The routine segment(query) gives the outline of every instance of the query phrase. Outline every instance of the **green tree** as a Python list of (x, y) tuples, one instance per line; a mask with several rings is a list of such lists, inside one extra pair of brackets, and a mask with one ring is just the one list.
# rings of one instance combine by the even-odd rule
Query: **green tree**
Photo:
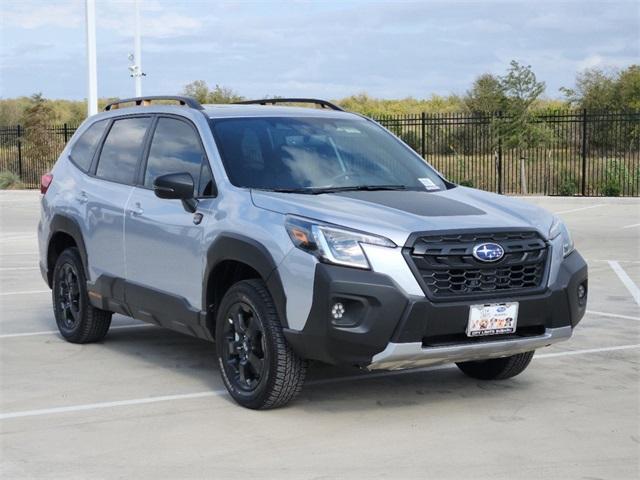
[(618, 100), (620, 109), (627, 110), (640, 110), (640, 65), (632, 65), (619, 73), (616, 84), (616, 96)]
[(194, 98), (202, 104), (207, 103), (208, 98), (209, 94), (209, 88), (205, 81), (201, 80), (197, 80), (186, 85), (183, 90), (183, 94)]
[(593, 111), (607, 110), (614, 108), (615, 100), (615, 81), (613, 75), (601, 69), (595, 68), (591, 68), (577, 74), (575, 88), (562, 88), (560, 89), (565, 95), (571, 106), (587, 109)]
[(513, 59), (506, 74), (500, 77), (500, 87), (505, 96), (505, 107), (503, 115), (494, 118), (492, 125), (496, 132), (497, 138), (501, 140), (503, 148), (514, 149), (520, 158), (521, 184), (522, 193), (527, 193), (526, 167), (526, 160), (530, 149), (540, 147), (551, 142), (553, 138), (553, 131), (543, 122), (539, 121), (536, 115), (534, 106), (545, 90), (545, 82), (538, 81), (530, 65), (522, 65)]
[(490, 74), (483, 74), (476, 78), (470, 90), (468, 90), (463, 100), (466, 107), (471, 113), (490, 114), (500, 111), (503, 111), (506, 107), (507, 99), (500, 78)]
[(632, 110), (640, 110), (640, 65), (632, 65), (620, 71), (595, 68), (587, 69), (577, 75), (575, 88), (560, 88), (572, 106), (583, 108), (591, 111)]
[(214, 88), (211, 90), (204, 80), (197, 80), (190, 83), (184, 87), (183, 94), (193, 97), (201, 103), (218, 104), (231, 103), (243, 100), (245, 98), (236, 93), (233, 89), (216, 84)]
[(24, 141), (25, 145), (25, 152), (27, 161), (44, 160), (49, 160), (54, 155), (48, 133), (48, 129), (55, 117), (54, 111), (49, 101), (44, 98), (41, 93), (36, 93), (30, 97), (30, 105), (24, 112), (22, 121), (25, 131)]

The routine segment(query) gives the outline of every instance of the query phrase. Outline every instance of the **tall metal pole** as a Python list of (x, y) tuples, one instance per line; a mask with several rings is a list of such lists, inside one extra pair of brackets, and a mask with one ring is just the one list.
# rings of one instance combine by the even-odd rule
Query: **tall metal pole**
[(142, 75), (141, 44), (140, 17), (139, 0), (135, 0), (135, 24), (134, 53), (135, 63), (137, 67), (134, 78), (135, 78), (135, 93), (136, 97), (142, 96)]
[(85, 6), (86, 18), (86, 33), (87, 55), (87, 111), (89, 116), (96, 114), (98, 110), (97, 81), (96, 41), (95, 16), (95, 0), (86, 0)]

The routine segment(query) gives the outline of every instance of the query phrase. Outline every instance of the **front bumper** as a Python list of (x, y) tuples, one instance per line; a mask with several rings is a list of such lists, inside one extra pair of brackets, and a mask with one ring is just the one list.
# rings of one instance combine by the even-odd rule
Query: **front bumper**
[[(578, 285), (587, 286), (587, 265), (578, 252), (574, 252), (563, 260), (554, 283), (541, 293), (525, 295), (507, 295), (487, 302), (519, 302), (518, 325), (515, 334), (490, 337), (470, 338), (465, 335), (470, 305), (483, 303), (482, 297), (452, 302), (434, 302), (424, 297), (408, 296), (385, 274), (317, 263), (314, 281), (314, 294), (310, 314), (303, 331), (285, 330), (285, 336), (292, 347), (300, 356), (333, 364), (347, 364), (376, 369), (399, 369), (439, 363), (465, 361), (501, 357), (532, 350), (567, 339), (586, 311), (586, 295), (581, 301), (577, 295)], [(344, 304), (345, 312), (342, 318), (334, 319), (331, 314), (332, 306), (338, 302)]]
[(445, 346), (425, 347), (421, 342), (411, 343), (389, 343), (385, 350), (374, 356), (368, 368), (372, 370), (377, 369), (384, 369), (391, 370), (431, 365), (431, 364), (456, 362), (503, 357), (526, 352), (550, 345), (570, 338), (572, 334), (572, 326), (545, 329), (544, 334), (499, 340), (490, 340), (465, 344)]

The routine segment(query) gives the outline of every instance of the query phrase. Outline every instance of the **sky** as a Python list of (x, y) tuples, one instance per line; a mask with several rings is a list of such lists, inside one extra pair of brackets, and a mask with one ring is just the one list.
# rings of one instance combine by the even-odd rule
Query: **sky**
[[(573, 0), (535, 1), (375, 1), (371, 0), (275, 1), (140, 0), (142, 16), (142, 67), (147, 76), (143, 80), (143, 94), (177, 94), (191, 81), (199, 80), (230, 87), (245, 97), (282, 96), (308, 96), (335, 99), (363, 92), (382, 98), (424, 97), (464, 93), (481, 73), (503, 74), (512, 59), (531, 66), (539, 79), (547, 82), (546, 97), (561, 98), (560, 87), (572, 87), (577, 72), (592, 67), (616, 69), (640, 62), (640, 1)], [(0, 97), (7, 98), (41, 92), (48, 98), (82, 99), (86, 97), (86, 50), (83, 0), (0, 0)], [(129, 76), (127, 55), (133, 51), (133, 1), (96, 0), (98, 77), (99, 97), (125, 97), (134, 95), (134, 81)]]

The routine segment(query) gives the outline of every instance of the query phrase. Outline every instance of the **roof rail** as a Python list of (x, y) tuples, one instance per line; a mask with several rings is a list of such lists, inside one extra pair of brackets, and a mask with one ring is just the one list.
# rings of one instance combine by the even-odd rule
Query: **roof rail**
[(278, 103), (309, 103), (318, 105), (324, 108), (328, 108), (332, 110), (339, 111), (344, 111), (342, 108), (328, 101), (319, 99), (307, 98), (272, 98), (270, 99), (248, 100), (244, 101), (234, 102), (236, 104), (256, 104), (265, 105), (270, 104), (274, 105)]
[(145, 106), (150, 105), (152, 101), (165, 100), (172, 100), (177, 102), (181, 105), (183, 105), (199, 110), (203, 110), (202, 105), (194, 98), (186, 96), (146, 96), (142, 97), (136, 97), (119, 100), (110, 103), (106, 105), (105, 110), (106, 111), (114, 110), (120, 108), (121, 104), (130, 103), (135, 103), (136, 106)]

